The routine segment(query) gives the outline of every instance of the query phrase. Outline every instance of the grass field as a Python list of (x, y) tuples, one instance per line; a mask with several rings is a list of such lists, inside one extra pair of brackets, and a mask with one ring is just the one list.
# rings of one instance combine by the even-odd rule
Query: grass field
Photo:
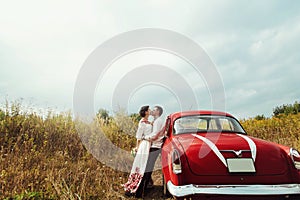
[[(97, 160), (87, 149), (99, 149), (98, 147), (102, 145), (101, 140), (93, 131), (88, 135), (83, 138), (78, 136), (78, 126), (77, 122), (73, 120), (70, 113), (52, 114), (50, 111), (47, 116), (41, 117), (40, 115), (30, 112), (27, 113), (22, 110), (20, 105), (11, 105), (0, 111), (0, 199), (125, 199), (121, 185), (127, 180), (128, 173), (115, 170)], [(292, 146), (300, 150), (300, 114), (296, 115), (285, 115), (259, 120), (251, 119), (241, 120), (242, 124), (248, 133), (250, 135), (285, 145)], [(134, 135), (136, 128), (136, 124), (126, 115), (120, 113), (107, 121), (99, 119), (94, 122), (94, 126), (101, 128), (105, 135), (112, 143), (121, 148), (128, 151), (135, 145), (135, 140)], [(156, 188), (148, 195), (148, 199), (162, 199), (161, 176), (161, 172), (157, 170), (154, 174)], [(118, 157), (120, 163), (126, 163), (130, 169), (131, 161), (126, 158)], [(89, 145), (83, 145), (82, 140)]]

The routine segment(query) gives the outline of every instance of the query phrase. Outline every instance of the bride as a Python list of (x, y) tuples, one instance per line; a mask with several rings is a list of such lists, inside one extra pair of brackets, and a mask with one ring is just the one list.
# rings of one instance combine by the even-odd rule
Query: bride
[(121, 185), (124, 187), (126, 196), (131, 196), (135, 194), (137, 196), (136, 192), (139, 187), (145, 171), (150, 149), (151, 144), (150, 142), (146, 140), (142, 140), (145, 136), (151, 134), (152, 130), (152, 124), (148, 121), (151, 111), (149, 107), (150, 106), (143, 106), (142, 108), (141, 106), (139, 113), (142, 118), (139, 122), (138, 127), (137, 134), (136, 132), (137, 143), (136, 147), (137, 151), (130, 174), (128, 180), (125, 184)]

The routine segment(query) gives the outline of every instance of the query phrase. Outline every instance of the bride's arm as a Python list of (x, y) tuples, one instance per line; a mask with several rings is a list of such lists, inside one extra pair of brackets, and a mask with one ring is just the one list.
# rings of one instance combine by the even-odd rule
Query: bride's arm
[(136, 145), (137, 150), (142, 140), (142, 138), (144, 134), (145, 126), (145, 124), (140, 122), (138, 126), (138, 129), (136, 135), (137, 140)]
[(158, 121), (153, 127), (153, 130), (151, 134), (144, 137), (143, 139), (150, 141), (153, 141), (158, 139), (158, 138), (163, 136), (165, 127), (164, 124), (163, 120)]
[(164, 135), (165, 131), (165, 127), (164, 127), (154, 135), (145, 136), (144, 139), (150, 141), (150, 142), (156, 140)]

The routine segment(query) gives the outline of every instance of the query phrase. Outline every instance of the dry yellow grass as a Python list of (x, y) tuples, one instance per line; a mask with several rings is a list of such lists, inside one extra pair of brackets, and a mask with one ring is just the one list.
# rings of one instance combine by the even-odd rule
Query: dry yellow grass
[[(0, 199), (125, 199), (121, 185), (122, 183), (126, 182), (128, 174), (120, 172), (108, 167), (93, 157), (86, 149), (78, 135), (75, 122), (69, 113), (55, 114), (50, 114), (44, 118), (34, 113), (22, 113), (18, 106), (12, 107), (0, 112)], [(290, 146), (300, 148), (299, 136), (300, 132), (300, 115), (290, 115), (257, 121), (253, 119), (242, 120), (242, 124), (248, 133), (253, 136)], [(116, 120), (112, 119), (108, 123), (98, 120), (96, 124), (100, 126), (105, 133), (106, 137), (110, 139), (113, 143), (121, 148), (129, 151), (135, 144), (135, 140), (133, 134), (136, 129), (136, 124), (129, 123), (129, 118), (120, 112), (118, 118), (118, 123), (123, 123), (123, 125), (117, 124)], [(156, 188), (149, 194), (147, 199), (163, 199), (162, 195), (161, 180), (161, 172), (157, 171), (154, 173)], [(89, 142), (90, 147), (96, 147), (101, 144), (100, 139), (95, 135), (91, 134), (88, 138), (84, 138)], [(122, 162), (129, 162), (124, 158), (118, 158)]]
[(283, 114), (277, 117), (268, 118), (260, 120), (253, 119), (241, 120), (241, 123), (249, 135), (270, 141), (280, 144), (288, 146), (293, 147), (300, 150), (300, 113), (287, 115)]

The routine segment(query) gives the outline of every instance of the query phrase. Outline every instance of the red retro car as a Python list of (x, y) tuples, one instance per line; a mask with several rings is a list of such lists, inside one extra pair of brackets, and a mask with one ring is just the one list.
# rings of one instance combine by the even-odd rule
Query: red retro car
[(162, 150), (162, 162), (164, 181), (164, 192), (170, 194), (179, 199), (184, 198), (195, 197), (215, 199), (231, 198), (243, 199), (248, 198), (253, 199), (265, 199), (269, 198), (280, 199), (300, 199), (300, 156), (298, 151), (294, 149), (260, 139), (248, 136), (238, 120), (228, 113), (211, 111), (188, 111), (175, 113), (168, 116), (166, 124), (166, 138)]

